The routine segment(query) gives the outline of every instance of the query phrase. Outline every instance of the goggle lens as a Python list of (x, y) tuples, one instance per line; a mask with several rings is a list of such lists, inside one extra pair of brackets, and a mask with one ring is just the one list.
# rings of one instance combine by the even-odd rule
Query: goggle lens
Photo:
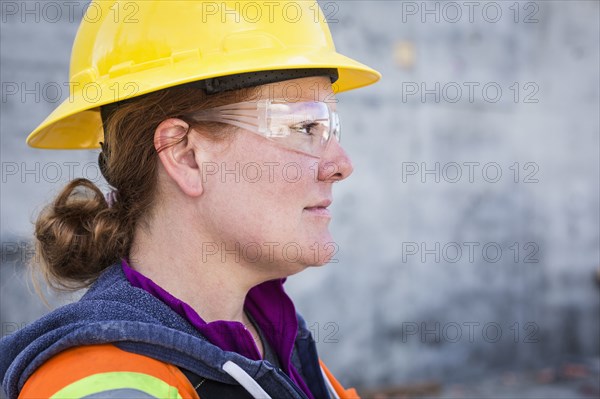
[(267, 99), (256, 102), (242, 102), (200, 111), (190, 116), (196, 122), (207, 121), (212, 121), (230, 124), (253, 132), (293, 149), (315, 156), (321, 156), (333, 136), (339, 141), (341, 132), (338, 113), (331, 109), (330, 105), (324, 102), (309, 101), (305, 102), (289, 102)]

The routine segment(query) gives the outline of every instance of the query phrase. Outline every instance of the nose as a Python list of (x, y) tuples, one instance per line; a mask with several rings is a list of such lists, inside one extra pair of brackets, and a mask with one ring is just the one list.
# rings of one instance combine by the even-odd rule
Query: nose
[(332, 139), (328, 144), (319, 162), (319, 167), (318, 180), (335, 182), (343, 180), (350, 176), (353, 172), (353, 168), (351, 160), (337, 139)]

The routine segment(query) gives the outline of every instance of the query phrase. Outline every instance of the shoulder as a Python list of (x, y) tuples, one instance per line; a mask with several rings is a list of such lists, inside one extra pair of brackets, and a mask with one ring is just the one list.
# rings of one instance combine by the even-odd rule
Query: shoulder
[(118, 398), (198, 398), (192, 385), (176, 366), (141, 355), (124, 351), (111, 344), (74, 347), (60, 353), (47, 361), (28, 378), (18, 398)]

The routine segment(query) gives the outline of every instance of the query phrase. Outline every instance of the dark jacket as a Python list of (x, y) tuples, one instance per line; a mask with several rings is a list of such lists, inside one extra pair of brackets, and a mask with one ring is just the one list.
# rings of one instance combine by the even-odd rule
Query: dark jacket
[[(273, 398), (306, 398), (305, 394), (279, 369), (266, 361), (254, 361), (233, 352), (224, 351), (207, 341), (193, 326), (162, 302), (144, 290), (131, 286), (124, 274), (120, 265), (113, 265), (107, 269), (78, 302), (61, 307), (30, 325), (0, 340), (0, 376), (3, 387), (9, 399), (17, 398), (22, 387), (35, 370), (53, 356), (67, 349), (78, 346), (111, 343), (126, 351), (140, 354), (175, 365), (196, 375), (218, 383), (240, 385), (222, 368), (226, 362), (231, 361), (239, 366), (247, 373)], [(302, 317), (298, 315), (299, 326), (292, 361), (309, 387), (315, 398), (330, 398), (319, 364), (315, 343)]]

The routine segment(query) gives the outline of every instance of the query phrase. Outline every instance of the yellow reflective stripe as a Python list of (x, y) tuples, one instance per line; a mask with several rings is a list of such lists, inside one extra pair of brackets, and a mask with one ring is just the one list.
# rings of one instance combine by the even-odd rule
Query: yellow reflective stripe
[(182, 399), (176, 387), (170, 385), (164, 381), (156, 377), (144, 373), (128, 372), (107, 372), (92, 375), (81, 379), (63, 388), (52, 396), (51, 399), (64, 399), (79, 398), (94, 394), (116, 389), (136, 389), (158, 398), (178, 399)]

